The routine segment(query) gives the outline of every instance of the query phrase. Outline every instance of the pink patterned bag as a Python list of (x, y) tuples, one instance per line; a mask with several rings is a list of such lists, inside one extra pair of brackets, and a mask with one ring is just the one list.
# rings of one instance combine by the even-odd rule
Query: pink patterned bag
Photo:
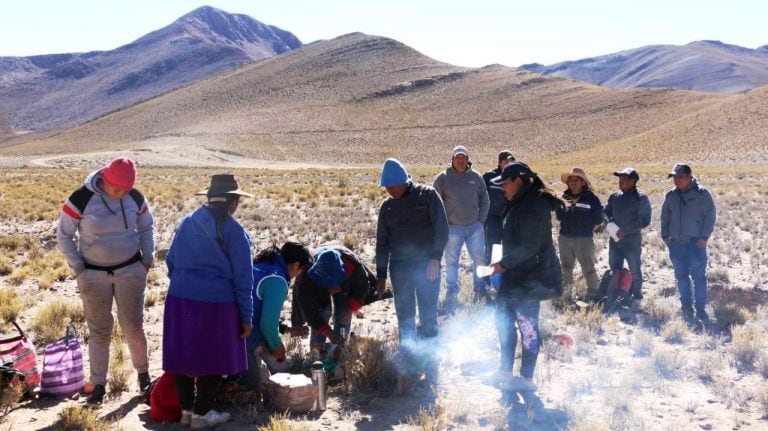
[(37, 360), (34, 345), (21, 328), (15, 321), (11, 321), (18, 331), (20, 335), (7, 338), (0, 339), (0, 372), (0, 382), (3, 384), (23, 384), (27, 393), (32, 394), (36, 393), (39, 389), (41, 378), (37, 366)]
[(85, 382), (83, 367), (83, 355), (80, 340), (75, 336), (74, 329), (69, 325), (65, 337), (45, 346), (42, 373), (41, 393), (54, 396), (65, 397), (83, 391)]

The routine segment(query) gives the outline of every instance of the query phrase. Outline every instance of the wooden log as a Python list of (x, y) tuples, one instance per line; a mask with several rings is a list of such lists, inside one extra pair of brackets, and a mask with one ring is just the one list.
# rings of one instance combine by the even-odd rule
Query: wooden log
[(318, 394), (317, 387), (312, 382), (310, 378), (300, 374), (276, 373), (270, 377), (264, 386), (264, 401), (276, 411), (307, 412), (312, 410)]

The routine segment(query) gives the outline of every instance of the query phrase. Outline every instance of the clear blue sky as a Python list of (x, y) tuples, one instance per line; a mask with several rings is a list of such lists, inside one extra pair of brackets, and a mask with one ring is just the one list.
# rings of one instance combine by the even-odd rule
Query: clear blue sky
[(206, 4), (233, 13), (246, 14), (260, 21), (292, 32), (305, 43), (357, 31), (396, 39), (438, 60), (464, 66), (480, 66), (497, 63), (513, 66), (533, 62), (546, 64), (615, 52), (652, 44), (685, 44), (694, 40), (712, 39), (752, 48), (768, 44), (768, 0), (661, 0), (639, 1), (620, 0), (606, 1), (582, 0), (427, 0), (317, 0), (297, 1), (217, 0), (201, 1), (179, 0), (4, 0), (0, 5), (0, 56), (15, 56), (113, 49), (169, 24), (187, 12)]

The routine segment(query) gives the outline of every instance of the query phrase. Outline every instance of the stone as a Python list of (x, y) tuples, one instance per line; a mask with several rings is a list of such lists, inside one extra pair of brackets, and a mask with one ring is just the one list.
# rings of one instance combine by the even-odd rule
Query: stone
[(264, 386), (264, 396), (265, 402), (277, 411), (306, 412), (311, 411), (318, 396), (318, 390), (310, 378), (300, 374), (276, 373), (270, 377)]

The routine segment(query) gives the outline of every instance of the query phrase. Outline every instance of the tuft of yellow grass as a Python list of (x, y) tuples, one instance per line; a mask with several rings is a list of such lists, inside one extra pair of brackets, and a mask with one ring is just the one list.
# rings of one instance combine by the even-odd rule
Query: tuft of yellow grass
[(737, 325), (743, 325), (750, 319), (751, 315), (749, 310), (735, 303), (729, 302), (727, 303), (717, 303), (714, 307), (714, 315), (716, 319), (721, 325), (730, 329)]
[(129, 366), (129, 358), (125, 346), (123, 334), (118, 325), (113, 326), (113, 332), (110, 349), (111, 351), (109, 365), (109, 380), (108, 385), (111, 393), (118, 393), (127, 391), (129, 388), (129, 378), (131, 374), (131, 369)]
[(12, 287), (0, 289), (0, 323), (3, 321), (9, 322), (17, 319), (20, 314), (23, 307), (23, 301)]
[(108, 431), (110, 428), (110, 423), (99, 419), (97, 410), (81, 406), (71, 406), (63, 409), (60, 415), (59, 429), (62, 431)]
[(436, 404), (426, 408), (421, 405), (416, 416), (409, 416), (406, 420), (406, 424), (413, 426), (422, 431), (442, 431), (446, 429), (448, 422), (448, 420), (445, 408)]
[(350, 390), (362, 393), (388, 393), (394, 390), (397, 384), (397, 371), (393, 362), (393, 358), (396, 350), (396, 342), (392, 339), (381, 339), (360, 336), (351, 339), (341, 358), (341, 365), (345, 372), (346, 381)]
[(264, 425), (257, 428), (257, 431), (302, 431), (306, 430), (306, 426), (303, 424), (298, 424), (290, 422), (288, 411), (283, 413), (280, 413), (271, 415), (268, 422)]
[(82, 304), (75, 302), (58, 299), (55, 299), (50, 302), (39, 309), (32, 323), (32, 329), (35, 333), (35, 339), (38, 344), (46, 344), (56, 340), (64, 336), (67, 323), (72, 322), (76, 327), (84, 325), (85, 319)]

